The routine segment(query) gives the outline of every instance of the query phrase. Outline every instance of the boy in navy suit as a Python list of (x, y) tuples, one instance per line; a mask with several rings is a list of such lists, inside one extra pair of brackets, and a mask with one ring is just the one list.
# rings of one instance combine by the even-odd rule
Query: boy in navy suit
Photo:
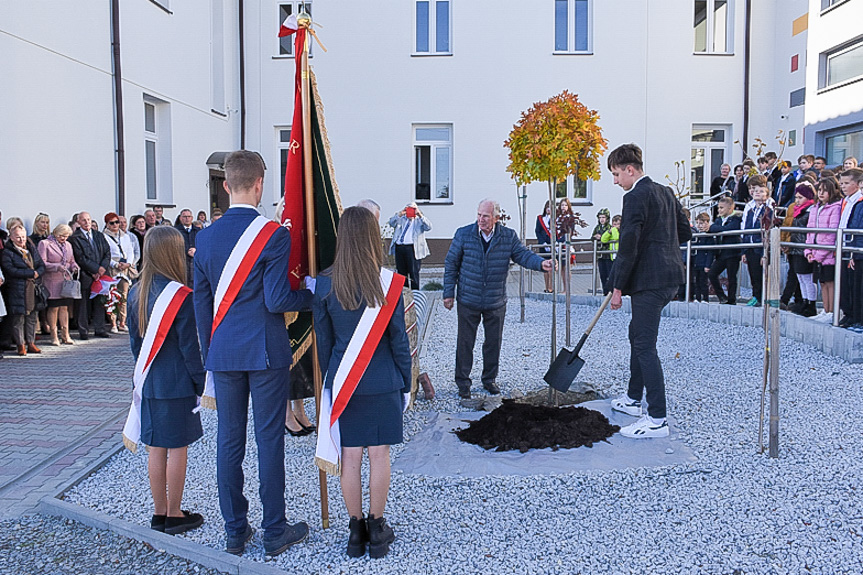
[(285, 514), (284, 426), (292, 358), (289, 335), (285, 327), (283, 313), (309, 308), (313, 297), (309, 290), (291, 291), (288, 276), (291, 238), (288, 230), (268, 221), (270, 235), (217, 327), (213, 330), (216, 291), (224, 272), (236, 279), (243, 277), (243, 268), (229, 267), (229, 257), (246, 230), (259, 221), (256, 207), (260, 202), (265, 167), (256, 152), (238, 151), (229, 155), (225, 162), (226, 179), (225, 188), (231, 199), (231, 206), (220, 219), (201, 231), (196, 238), (194, 297), (196, 319), (205, 369), (213, 373), (218, 414), (217, 479), (220, 505), (227, 535), (226, 552), (241, 555), (253, 531), (247, 520), (248, 502), (244, 496), (242, 463), (245, 455), (248, 402), (252, 398), (263, 514), (264, 546), (267, 555), (276, 556), (308, 536), (308, 527), (303, 521), (289, 526)]

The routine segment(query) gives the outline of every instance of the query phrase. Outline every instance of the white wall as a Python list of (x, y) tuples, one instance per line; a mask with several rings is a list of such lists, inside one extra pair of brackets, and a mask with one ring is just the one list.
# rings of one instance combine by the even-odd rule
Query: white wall
[[(452, 1), (452, 56), (413, 57), (414, 2), (382, 0), (371, 10), (345, 10), (343, 3), (320, 1), (313, 5), (314, 20), (323, 24), (318, 31), (329, 52), (316, 51), (312, 63), (320, 86), (342, 199), (347, 206), (366, 196), (378, 199), (386, 216), (401, 208), (412, 196), (412, 123), (429, 122), (453, 124), (453, 205), (422, 206), (435, 225), (430, 237), (450, 238), (456, 228), (473, 220), (477, 201), (487, 196), (497, 197), (518, 226), (515, 186), (505, 169), (508, 163), (504, 141), (523, 110), (566, 89), (576, 93), (587, 106), (597, 110), (610, 149), (632, 140), (645, 148), (646, 172), (662, 182), (677, 160), (689, 160), (692, 123), (733, 124), (738, 131), (742, 118), (743, 3), (735, 2), (735, 54), (731, 56), (693, 55), (692, 8), (691, 0), (622, 0), (612, 3), (597, 1), (593, 7), (593, 55), (553, 55), (553, 2), (532, 4), (527, 18), (525, 4), (511, 0)], [(261, 0), (260, 109), (261, 151), (272, 145), (274, 124), (291, 124), (293, 59), (274, 59), (277, 2)], [(622, 195), (605, 168), (601, 180), (593, 184), (593, 205), (577, 207), (592, 224), (600, 206), (619, 212)], [(548, 194), (545, 182), (529, 185), (529, 231)], [(727, 91), (717, 93), (717, 78), (723, 78)], [(270, 165), (278, 165), (274, 149), (268, 152)], [(275, 195), (280, 185), (274, 181), (271, 188)]]
[[(51, 214), (53, 224), (68, 220), (73, 213), (86, 209), (97, 219), (118, 207), (115, 178), (113, 78), (111, 68), (110, 0), (79, 3), (1, 0), (0, 9), (0, 73), (4, 87), (0, 95), (0, 170), (4, 175), (4, 190), (0, 204), (4, 220), (13, 214), (23, 217), (28, 227), (39, 210)], [(168, 101), (171, 113), (171, 204), (205, 210), (209, 201), (207, 157), (214, 151), (233, 150), (239, 146), (237, 26), (236, 0), (224, 0), (224, 40), (227, 116), (212, 113), (211, 66), (211, 6), (223, 4), (215, 0), (188, 0), (172, 3), (172, 15), (150, 2), (122, 2), (120, 15), (126, 156), (126, 214), (140, 213), (145, 206), (143, 123), (144, 119), (143, 99), (144, 93)], [(165, 210), (173, 218), (180, 208)]]

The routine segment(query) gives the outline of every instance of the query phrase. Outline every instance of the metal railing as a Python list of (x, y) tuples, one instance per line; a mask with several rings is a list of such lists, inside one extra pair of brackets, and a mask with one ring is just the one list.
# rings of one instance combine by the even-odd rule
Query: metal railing
[[(863, 249), (846, 245), (852, 236), (863, 235), (863, 230), (857, 229), (779, 227), (781, 232), (816, 234), (827, 233), (836, 235), (833, 246), (786, 241), (780, 242), (781, 247), (824, 250), (832, 250), (836, 262), (834, 272), (833, 315), (832, 325), (839, 326), (840, 293), (842, 278), (842, 269), (848, 259), (855, 253), (863, 254)], [(727, 244), (693, 245), (691, 240), (680, 246), (685, 255), (684, 260), (686, 275), (685, 297), (688, 302), (692, 289), (692, 260), (694, 251), (761, 249), (765, 247), (763, 241)], [(591, 254), (591, 281), (588, 293), (597, 294), (598, 264), (598, 255), (616, 253), (616, 251), (598, 249), (599, 241), (592, 238), (584, 238), (558, 243), (558, 249), (565, 245), (567, 254)], [(570, 257), (566, 257), (564, 270), (567, 280), (563, 286), (566, 297), (566, 312), (567, 316), (566, 337), (567, 345), (570, 345), (570, 329), (569, 314), (572, 279), (572, 270)], [(699, 238), (752, 235), (761, 236), (761, 230), (757, 228), (713, 233), (694, 233), (693, 239)], [(544, 256), (551, 257), (550, 253), (543, 251), (550, 248), (551, 244), (531, 244), (528, 248)], [(527, 291), (533, 291), (533, 271), (529, 271)], [(762, 293), (759, 301), (765, 302), (766, 281), (762, 276)], [(554, 294), (561, 293), (556, 289), (559, 285), (559, 273), (554, 274)], [(763, 266), (763, 274), (767, 274), (767, 267)], [(580, 250), (574, 251), (575, 246), (582, 246)], [(584, 246), (589, 246), (591, 250), (585, 250)], [(524, 289), (522, 289), (522, 307), (523, 301)]]

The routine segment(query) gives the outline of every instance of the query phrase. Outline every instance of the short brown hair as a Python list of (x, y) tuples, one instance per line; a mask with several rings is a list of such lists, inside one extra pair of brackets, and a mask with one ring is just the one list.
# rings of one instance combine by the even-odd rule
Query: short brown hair
[(706, 212), (700, 212), (700, 213), (696, 215), (695, 219), (698, 221), (710, 222), (711, 221), (710, 214)]
[(717, 203), (727, 204), (734, 205), (734, 200), (729, 196), (722, 196), (722, 197), (718, 199)]
[(630, 165), (639, 170), (643, 170), (642, 150), (633, 142), (628, 144), (624, 144), (618, 147), (611, 152), (608, 157), (607, 162), (608, 169), (611, 170), (617, 167), (623, 167)]
[(613, 224), (617, 222), (621, 222), (622, 220), (622, 215), (618, 215), (620, 214), (613, 216), (611, 221), (612, 223)]
[(863, 179), (863, 169), (859, 168), (851, 168), (844, 171), (839, 175), (842, 177), (847, 177), (859, 184)]
[(265, 168), (264, 163), (260, 155), (256, 152), (245, 150), (241, 150), (230, 153), (227, 157), (224, 164), (228, 188), (233, 191), (242, 190), (250, 190), (258, 180), (264, 177)]
[(763, 175), (759, 174), (750, 177), (748, 181), (748, 187), (751, 188), (756, 187), (760, 187), (767, 188), (767, 178)]

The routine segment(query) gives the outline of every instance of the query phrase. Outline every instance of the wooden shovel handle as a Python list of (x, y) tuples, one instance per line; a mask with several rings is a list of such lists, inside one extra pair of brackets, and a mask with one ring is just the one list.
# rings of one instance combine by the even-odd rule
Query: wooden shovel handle
[(581, 348), (597, 322), (608, 305), (614, 293), (610, 291), (604, 298), (598, 310), (591, 321), (574, 350), (574, 354), (578, 354), (580, 352)]

